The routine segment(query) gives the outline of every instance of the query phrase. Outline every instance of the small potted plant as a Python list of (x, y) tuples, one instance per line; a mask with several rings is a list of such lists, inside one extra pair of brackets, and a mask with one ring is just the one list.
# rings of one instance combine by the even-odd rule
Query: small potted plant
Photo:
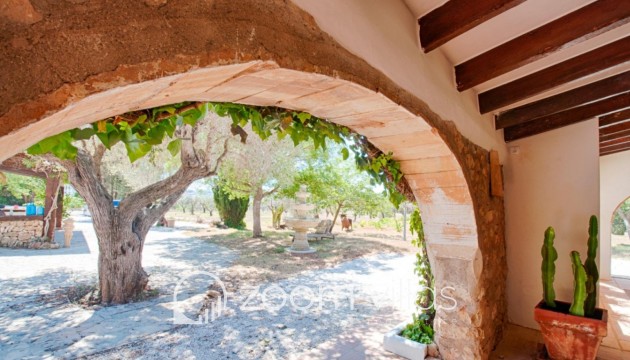
[(556, 360), (592, 360), (596, 358), (597, 352), (603, 337), (607, 336), (607, 311), (597, 307), (597, 283), (599, 276), (595, 260), (597, 252), (598, 240), (598, 226), (597, 217), (593, 215), (590, 219), (587, 257), (583, 265), (581, 261), (579, 252), (573, 250), (570, 254), (574, 278), (574, 294), (572, 303), (555, 300), (555, 293), (553, 283), (555, 275), (555, 261), (558, 256), (554, 246), (555, 230), (550, 226), (545, 232), (544, 244), (541, 251), (543, 260), (542, 265), (543, 300), (535, 307), (534, 317), (540, 326), (549, 358)]

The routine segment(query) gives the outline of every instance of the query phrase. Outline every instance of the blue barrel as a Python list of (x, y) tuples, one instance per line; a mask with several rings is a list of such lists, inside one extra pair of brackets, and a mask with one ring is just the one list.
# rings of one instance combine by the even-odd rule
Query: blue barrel
[(44, 214), (44, 207), (42, 206), (36, 206), (36, 215), (41, 216), (45, 215)]
[(120, 203), (121, 200), (113, 200), (113, 205), (114, 207), (118, 207)]
[(29, 204), (25, 204), (26, 215), (28, 216), (32, 216), (36, 215), (36, 208), (35, 204), (31, 203), (27, 203)]

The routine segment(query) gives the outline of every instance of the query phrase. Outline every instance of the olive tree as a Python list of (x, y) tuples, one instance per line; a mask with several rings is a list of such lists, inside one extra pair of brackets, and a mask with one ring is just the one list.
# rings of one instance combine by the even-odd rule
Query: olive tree
[[(216, 174), (218, 167), (228, 150), (228, 139), (218, 144), (198, 136), (208, 119), (203, 104), (190, 104), (177, 107), (168, 107), (130, 113), (97, 122), (89, 127), (72, 130), (44, 140), (28, 150), (33, 154), (53, 153), (46, 158), (58, 163), (66, 169), (69, 181), (84, 199), (91, 213), (99, 247), (98, 271), (101, 303), (126, 303), (141, 294), (148, 282), (148, 276), (142, 266), (142, 253), (146, 236), (151, 226), (161, 218), (177, 201), (192, 182)], [(169, 176), (127, 194), (116, 208), (113, 204), (113, 198), (103, 183), (101, 167), (106, 150), (124, 144), (130, 160), (134, 162), (154, 150), (154, 146), (161, 144), (169, 138), (168, 150), (179, 157), (181, 166)], [(101, 142), (94, 146), (85, 146), (94, 135)]]
[(254, 134), (250, 125), (243, 129), (248, 134), (246, 143), (234, 144), (219, 169), (219, 180), (223, 189), (238, 197), (251, 197), (252, 201), (253, 231), (253, 237), (262, 237), (261, 216), (261, 206), (264, 199), (281, 189), (291, 184), (296, 173), (296, 161), (302, 150), (301, 146), (295, 146), (288, 138), (280, 139), (274, 137), (264, 140)]

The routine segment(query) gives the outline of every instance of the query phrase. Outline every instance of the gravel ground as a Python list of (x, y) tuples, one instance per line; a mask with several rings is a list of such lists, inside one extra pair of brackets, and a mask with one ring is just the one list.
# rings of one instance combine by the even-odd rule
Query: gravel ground
[[(143, 302), (97, 309), (87, 309), (61, 301), (42, 301), (42, 296), (49, 296), (60, 288), (82, 284), (93, 284), (96, 280), (96, 240), (88, 218), (78, 218), (75, 241), (70, 249), (36, 251), (0, 249), (0, 351), (4, 359), (31, 358), (70, 358), (83, 357), (100, 359), (127, 358), (277, 359), (308, 350), (328, 340), (348, 333), (371, 317), (390, 313), (393, 323), (407, 319), (413, 308), (417, 279), (413, 274), (414, 255), (384, 254), (349, 261), (332, 268), (305, 272), (291, 278), (273, 283), (263, 283), (257, 288), (238, 287), (235, 294), (230, 292), (228, 279), (227, 305), (219, 317), (206, 323), (191, 325), (173, 324), (173, 309), (180, 308), (188, 318), (195, 318), (203, 302), (209, 281), (198, 273), (203, 270), (221, 277), (221, 270), (229, 266), (237, 253), (197, 239), (184, 236), (182, 230), (152, 230), (147, 238), (143, 263), (150, 276), (150, 284), (160, 290), (160, 296)], [(185, 278), (178, 294), (178, 302), (173, 301), (173, 292), (177, 281)]]

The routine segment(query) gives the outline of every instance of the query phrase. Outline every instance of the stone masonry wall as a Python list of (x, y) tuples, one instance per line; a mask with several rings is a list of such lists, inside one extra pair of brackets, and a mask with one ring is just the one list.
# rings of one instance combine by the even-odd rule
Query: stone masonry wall
[(40, 219), (35, 219), (31, 220), (6, 220), (0, 221), (0, 247), (19, 248), (43, 249), (58, 248), (57, 244), (41, 238), (41, 236), (43, 229), (43, 221)]

